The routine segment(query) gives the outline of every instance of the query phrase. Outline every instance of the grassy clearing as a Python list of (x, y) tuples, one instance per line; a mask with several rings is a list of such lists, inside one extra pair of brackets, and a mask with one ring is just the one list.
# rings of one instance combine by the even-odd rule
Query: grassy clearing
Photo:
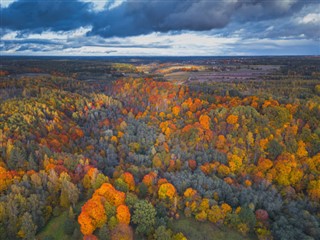
[(68, 216), (68, 212), (66, 211), (60, 215), (56, 217), (53, 217), (44, 228), (37, 236), (37, 239), (39, 240), (43, 240), (47, 237), (49, 236), (54, 237), (51, 239), (58, 240), (66, 240), (70, 239), (70, 236), (69, 236), (64, 233), (63, 226)]
[(181, 232), (190, 240), (242, 240), (240, 239), (247, 240), (253, 240), (258, 238), (252, 236), (248, 236), (246, 237), (235, 231), (231, 229), (225, 227), (219, 228), (211, 223), (207, 222), (201, 223), (192, 218), (186, 218), (185, 216), (181, 216), (180, 220), (175, 220), (170, 223), (170, 228), (175, 232)]
[[(52, 217), (43, 229), (37, 234), (36, 239), (39, 240), (43, 240), (47, 239), (54, 240), (68, 240), (73, 239), (73, 237), (69, 235), (67, 235), (64, 231), (64, 224), (68, 217), (69, 210), (66, 210), (58, 216), (56, 217)], [(76, 209), (75, 212), (80, 210), (85, 201), (81, 201), (76, 205)], [(50, 236), (52, 238), (47, 238)]]
[(190, 78), (191, 73), (187, 72), (173, 72), (175, 73), (170, 73), (165, 75), (165, 79), (169, 80), (170, 81), (184, 81), (188, 80), (189, 76)]

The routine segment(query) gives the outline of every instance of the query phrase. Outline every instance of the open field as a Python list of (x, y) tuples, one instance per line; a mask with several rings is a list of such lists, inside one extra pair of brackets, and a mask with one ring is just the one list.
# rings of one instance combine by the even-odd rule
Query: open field
[[(64, 230), (65, 223), (68, 218), (69, 210), (64, 210), (59, 216), (53, 217), (52, 217), (44, 228), (36, 235), (36, 239), (39, 240), (78, 240), (81, 235), (79, 231), (76, 232), (80, 234), (67, 235)], [(75, 210), (75, 211), (80, 213), (82, 205), (86, 202), (82, 201), (77, 204)], [(79, 229), (79, 226), (76, 220), (75, 222), (76, 226), (74, 227)]]
[(44, 240), (48, 239), (55, 240), (66, 240), (70, 239), (70, 236), (65, 234), (63, 228), (65, 222), (68, 216), (67, 217), (68, 213), (67, 210), (60, 215), (56, 217), (54, 217), (48, 222), (46, 226), (36, 237), (37, 240)]
[(254, 240), (258, 238), (251, 236), (244, 236), (237, 232), (229, 228), (223, 226), (220, 228), (208, 222), (202, 223), (198, 222), (194, 219), (190, 218), (186, 218), (183, 214), (182, 217), (178, 220), (171, 222), (170, 225), (175, 232), (182, 232), (188, 239), (201, 240)]

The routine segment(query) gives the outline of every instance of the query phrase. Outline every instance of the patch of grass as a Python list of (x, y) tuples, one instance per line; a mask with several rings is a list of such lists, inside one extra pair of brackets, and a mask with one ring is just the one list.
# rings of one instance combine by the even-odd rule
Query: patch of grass
[(244, 236), (237, 232), (224, 226), (220, 228), (211, 223), (207, 222), (199, 222), (192, 218), (187, 218), (183, 215), (179, 215), (181, 216), (179, 220), (173, 220), (169, 225), (172, 230), (177, 233), (181, 232), (190, 240), (242, 240), (240, 239), (247, 240), (253, 240), (258, 238), (251, 236)]
[(37, 236), (37, 239), (39, 240), (43, 240), (47, 237), (49, 236), (53, 238), (51, 239), (58, 240), (66, 240), (70, 239), (70, 236), (69, 236), (64, 233), (63, 226), (68, 216), (68, 212), (66, 211), (60, 215), (56, 217), (53, 217), (48, 223)]
[[(50, 237), (50, 240), (68, 240), (72, 239), (72, 237), (64, 232), (64, 225), (68, 217), (69, 210), (66, 210), (58, 216), (56, 217), (52, 217), (43, 229), (37, 234), (36, 239), (39, 240), (44, 240)], [(75, 212), (80, 210), (81, 206), (85, 203), (85, 201), (81, 201), (76, 205), (76, 209)], [(76, 220), (76, 224), (78, 224), (77, 222)]]

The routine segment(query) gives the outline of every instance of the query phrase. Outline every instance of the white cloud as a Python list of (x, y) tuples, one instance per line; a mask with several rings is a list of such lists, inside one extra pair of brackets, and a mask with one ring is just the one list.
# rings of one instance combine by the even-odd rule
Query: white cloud
[(213, 34), (211, 31), (198, 33), (200, 32), (185, 31), (178, 34), (172, 33), (160, 33), (156, 32), (151, 34), (129, 37), (119, 38), (121, 37), (104, 38), (97, 36), (86, 36), (86, 33), (90, 31), (89, 27), (85, 28), (80, 28), (73, 31), (63, 32), (55, 32), (47, 31), (40, 34), (32, 34), (18, 38), (20, 32), (9, 32), (2, 37), (4, 43), (0, 45), (1, 54), (12, 55), (54, 55), (77, 56), (180, 56), (201, 56), (244, 55), (253, 55), (260, 54), (264, 55), (293, 54), (319, 54), (319, 52), (313, 52), (309, 49), (315, 49), (316, 43), (314, 40), (286, 38), (281, 39), (259, 38), (242, 38), (240, 33), (244, 31), (243, 29), (238, 30), (240, 34), (226, 37)]
[(292, 5), (296, 3), (298, 1), (296, 0), (279, 0), (275, 2), (276, 4), (281, 10), (286, 11), (290, 9)]
[(0, 1), (1, 7), (8, 7), (11, 3), (15, 1), (16, 0), (2, 0)]
[(299, 18), (298, 21), (298, 23), (303, 24), (318, 24), (320, 28), (320, 14), (316, 13), (310, 13), (306, 15), (302, 18)]
[(274, 30), (274, 26), (270, 26), (264, 31), (270, 31)]
[(108, 8), (111, 9), (115, 8), (119, 6), (124, 2), (126, 1), (124, 0), (114, 0), (112, 4), (110, 4)]
[(1, 40), (12, 40), (16, 39), (16, 38), (18, 34), (18, 33), (17, 31), (13, 31), (11, 32), (5, 33), (2, 37), (1, 35)]
[(108, 9), (111, 9), (116, 7), (122, 4), (125, 0), (82, 0), (80, 1), (93, 3), (94, 10), (93, 8), (93, 10), (97, 11), (101, 11), (107, 6)]
[(99, 11), (103, 10), (105, 5), (108, 1), (104, 0), (82, 0), (82, 2), (88, 2), (93, 3), (93, 8), (94, 6), (93, 10), (98, 11)]

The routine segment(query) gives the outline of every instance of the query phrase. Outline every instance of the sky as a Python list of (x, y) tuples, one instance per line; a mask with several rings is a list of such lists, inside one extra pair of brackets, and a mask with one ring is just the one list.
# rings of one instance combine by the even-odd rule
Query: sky
[(1, 55), (74, 56), (237, 56), (260, 55), (320, 55), (320, 0), (0, 0), (1, 19), (0, 48)]

